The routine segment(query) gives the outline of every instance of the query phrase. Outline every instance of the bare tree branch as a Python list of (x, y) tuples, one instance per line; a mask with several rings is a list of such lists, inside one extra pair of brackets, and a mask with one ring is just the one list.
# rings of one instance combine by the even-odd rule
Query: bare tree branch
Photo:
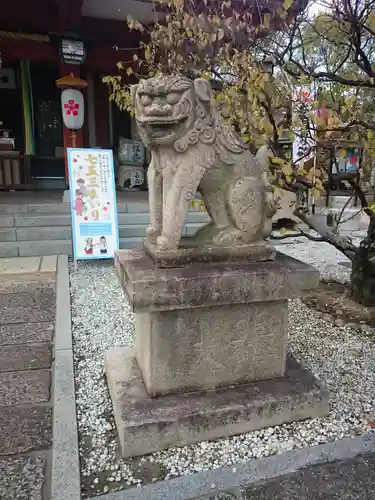
[(316, 232), (321, 235), (324, 241), (328, 242), (341, 252), (352, 261), (356, 253), (356, 247), (352, 244), (351, 240), (340, 235), (334, 233), (329, 229), (327, 225), (322, 224), (320, 220), (313, 216), (310, 216), (299, 209), (295, 210), (295, 214), (298, 218)]
[(273, 235), (270, 236), (270, 239), (275, 240), (283, 240), (295, 237), (305, 237), (310, 240), (316, 242), (325, 242), (324, 238), (314, 236), (301, 230), (296, 231), (298, 232), (294, 231), (291, 233), (281, 235), (277, 236)]

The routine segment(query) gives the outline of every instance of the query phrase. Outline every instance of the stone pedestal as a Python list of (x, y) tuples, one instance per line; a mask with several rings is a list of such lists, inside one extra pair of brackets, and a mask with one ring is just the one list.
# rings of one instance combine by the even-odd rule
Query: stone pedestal
[(136, 322), (136, 345), (134, 349), (116, 348), (107, 353), (106, 370), (123, 457), (145, 454), (175, 445), (184, 445), (198, 441), (232, 435), (295, 420), (322, 415), (328, 411), (328, 396), (316, 380), (293, 359), (286, 356), (287, 329), (287, 300), (316, 287), (318, 283), (318, 273), (309, 266), (279, 253), (273, 261), (249, 262), (196, 263), (173, 268), (157, 268), (149, 253), (139, 250), (117, 252), (116, 267), (123, 288), (135, 312)]

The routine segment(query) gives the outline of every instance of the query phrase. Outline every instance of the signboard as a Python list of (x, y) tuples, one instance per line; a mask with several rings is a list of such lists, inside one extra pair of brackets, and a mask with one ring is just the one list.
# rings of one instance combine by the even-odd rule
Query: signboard
[(315, 91), (308, 86), (295, 86), (292, 97), (293, 103), (293, 122), (298, 117), (304, 127), (296, 127), (295, 131), (295, 138), (293, 144), (293, 164), (297, 163), (302, 165), (313, 157), (315, 145), (314, 137), (315, 133), (311, 119), (308, 115), (313, 111), (313, 104), (315, 100)]
[(120, 138), (119, 143), (119, 159), (121, 165), (136, 165), (143, 166), (145, 162), (145, 149), (142, 141), (123, 138)]
[(75, 260), (105, 259), (114, 257), (114, 252), (119, 249), (119, 243), (113, 154), (111, 150), (91, 149), (80, 149), (70, 148), (67, 150), (72, 220), (73, 250)]
[(352, 148), (347, 149), (343, 149), (336, 152), (335, 157), (332, 168), (332, 173), (336, 174), (346, 172), (356, 172), (360, 167), (360, 163), (359, 152)]

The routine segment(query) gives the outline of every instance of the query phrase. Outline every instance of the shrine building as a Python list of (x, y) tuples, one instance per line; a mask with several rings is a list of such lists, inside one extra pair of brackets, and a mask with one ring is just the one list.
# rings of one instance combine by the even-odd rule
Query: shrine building
[[(66, 185), (66, 167), (63, 154), (67, 147), (95, 147), (117, 149), (121, 137), (129, 139), (136, 138), (136, 129), (128, 114), (120, 112), (116, 105), (109, 101), (109, 87), (101, 81), (105, 75), (117, 73), (116, 63), (131, 57), (139, 43), (139, 32), (128, 31), (126, 19), (129, 14), (145, 23), (153, 18), (152, 1), (137, 0), (15, 0), (0, 3), (0, 189), (5, 190), (64, 189)], [(64, 128), (61, 101), (61, 89), (56, 85), (56, 81), (69, 75), (85, 80), (88, 86), (83, 89), (85, 105), (83, 129), (77, 130), (73, 140), (69, 129)]]

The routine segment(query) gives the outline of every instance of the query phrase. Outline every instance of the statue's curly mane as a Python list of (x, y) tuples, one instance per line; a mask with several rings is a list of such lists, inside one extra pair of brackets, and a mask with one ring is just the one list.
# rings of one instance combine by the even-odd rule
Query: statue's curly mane
[(235, 160), (232, 155), (241, 155), (247, 152), (251, 153), (248, 148), (231, 126), (227, 123), (215, 109), (212, 102), (206, 103), (201, 102), (199, 97), (195, 96), (195, 103), (196, 119), (192, 128), (182, 137), (175, 141), (174, 148), (177, 152), (184, 152), (189, 147), (196, 146), (199, 142), (208, 145), (212, 145), (222, 162), (226, 164), (233, 164)]

